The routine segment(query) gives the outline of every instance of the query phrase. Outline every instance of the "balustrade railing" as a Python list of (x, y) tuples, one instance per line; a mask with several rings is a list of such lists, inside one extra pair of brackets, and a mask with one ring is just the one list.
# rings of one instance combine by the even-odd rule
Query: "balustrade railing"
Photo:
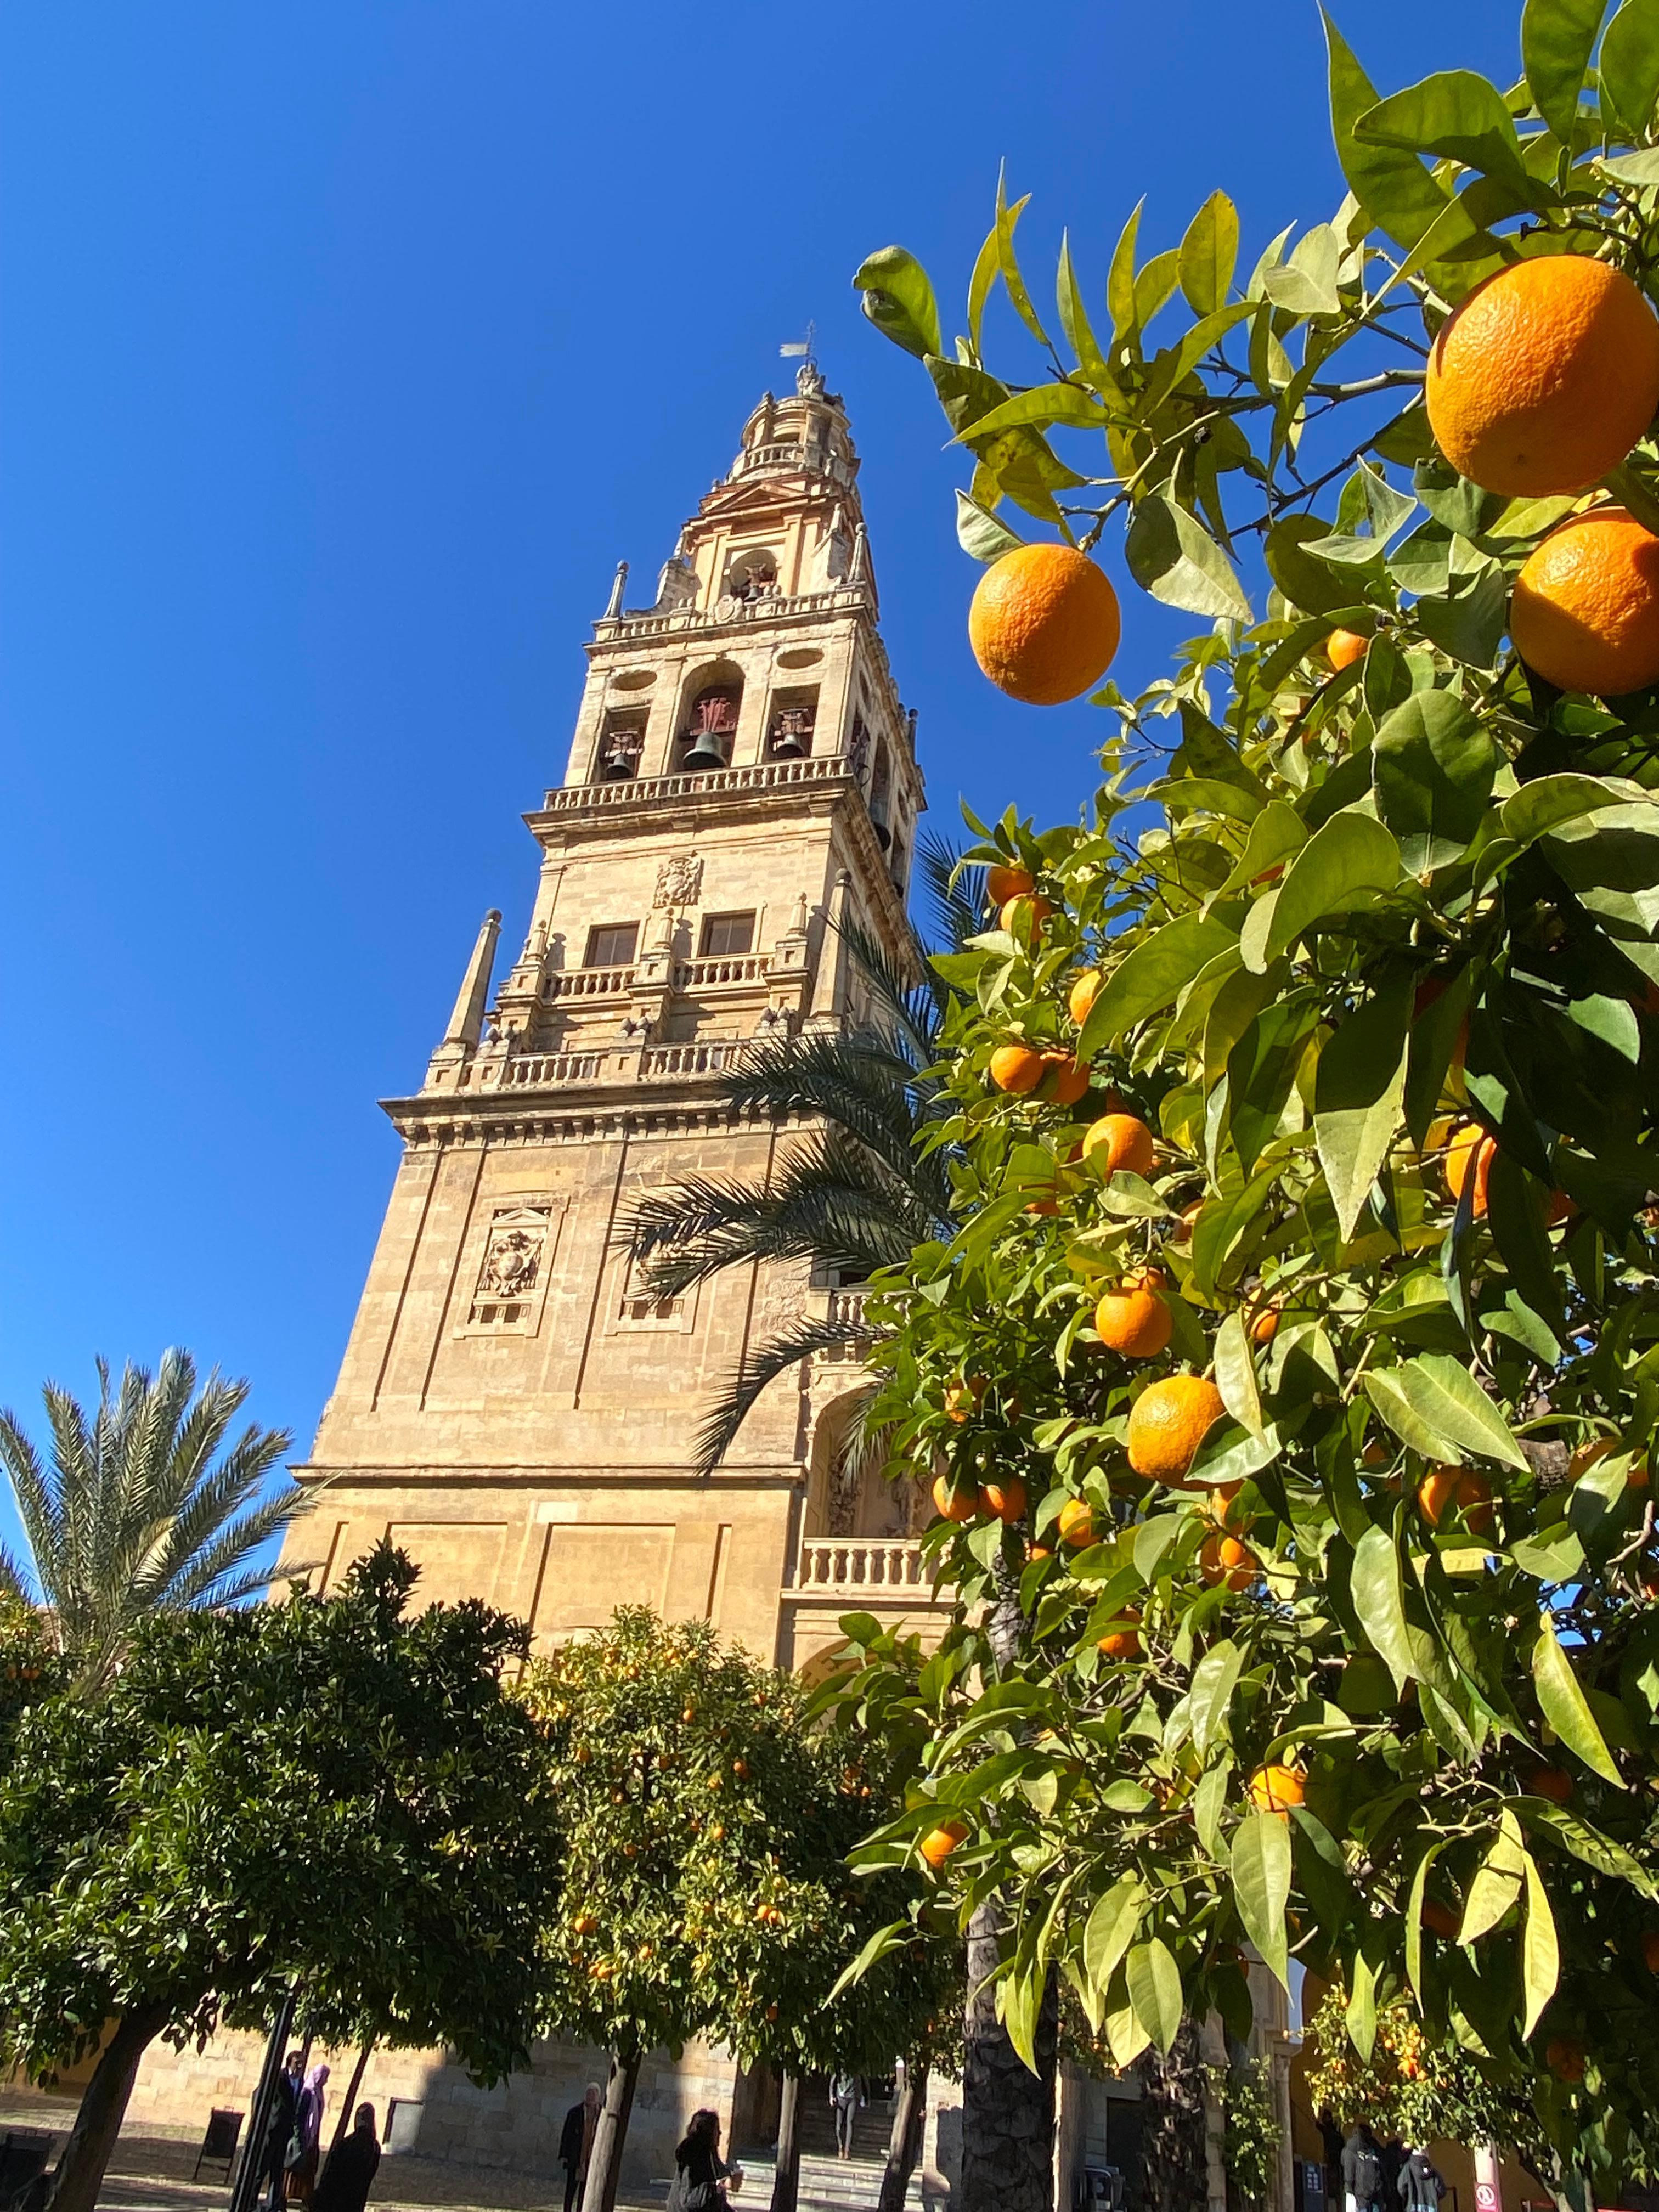
[(795, 594), (772, 593), (752, 600), (731, 601), (712, 609), (681, 608), (659, 613), (653, 611), (628, 611), (599, 619), (595, 625), (596, 638), (603, 642), (625, 637), (629, 640), (730, 626), (732, 623), (761, 623), (809, 617), (867, 603), (870, 596), (868, 586), (860, 580)]
[(560, 813), (651, 803), (684, 797), (717, 796), (841, 780), (851, 775), (850, 763), (844, 754), (783, 760), (715, 770), (555, 787), (546, 793), (544, 811)]
[(829, 1295), (827, 1317), (832, 1323), (861, 1328), (865, 1327), (865, 1309), (870, 1292), (862, 1287), (831, 1291)]
[(769, 957), (762, 953), (742, 956), (708, 956), (676, 964), (673, 973), (673, 986), (677, 990), (705, 989), (713, 986), (751, 984), (766, 980), (769, 966)]
[(644, 1079), (720, 1072), (732, 1064), (743, 1048), (738, 1040), (676, 1046), (648, 1048), (641, 1054), (639, 1074)]
[(896, 1589), (921, 1593), (929, 1602), (933, 1596), (933, 1580), (926, 1567), (920, 1543), (900, 1540), (833, 1539), (802, 1541), (796, 1583), (802, 1589)]
[(549, 1000), (622, 994), (632, 988), (637, 969), (632, 965), (554, 970), (544, 981), (544, 995)]
[(599, 1079), (603, 1055), (599, 1054), (532, 1054), (499, 1063), (498, 1084), (504, 1087), (527, 1087), (543, 1085), (589, 1082)]

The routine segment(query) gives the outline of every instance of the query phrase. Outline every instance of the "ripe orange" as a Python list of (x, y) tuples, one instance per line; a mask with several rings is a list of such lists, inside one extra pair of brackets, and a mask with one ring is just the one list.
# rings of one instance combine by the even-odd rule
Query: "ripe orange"
[(986, 1379), (981, 1376), (970, 1376), (963, 1382), (951, 1385), (945, 1393), (944, 1405), (948, 1419), (958, 1425), (964, 1424), (977, 1409), (982, 1401), (987, 1388)]
[(1091, 1079), (1089, 1066), (1079, 1063), (1073, 1053), (1047, 1052), (1042, 1055), (1045, 1068), (1045, 1076), (1042, 1087), (1043, 1097), (1062, 1105), (1073, 1104), (1082, 1098), (1089, 1088)]
[(1003, 1091), (1016, 1095), (1026, 1095), (1036, 1088), (1047, 1071), (1042, 1055), (1032, 1047), (1012, 1043), (998, 1048), (990, 1057), (989, 1072), (992, 1082)]
[(1088, 557), (1069, 546), (1045, 543), (1012, 549), (985, 570), (975, 589), (969, 614), (969, 641), (981, 671), (1000, 689), (1024, 704), (1053, 705), (1076, 698), (1093, 687), (1105, 673), (1120, 643), (1121, 619), (1115, 592), (1103, 571)]
[(1057, 1216), (1059, 1210), (1058, 1200), (1055, 1196), (1047, 1195), (1029, 1200), (1023, 1210), (1029, 1214), (1048, 1216)]
[(1018, 1476), (1008, 1476), (981, 1486), (979, 1492), (979, 1508), (987, 1514), (1008, 1523), (1017, 1522), (1024, 1517), (1027, 1504), (1027, 1492), (1023, 1482)]
[[(1600, 1437), (1574, 1449), (1569, 1462), (1569, 1480), (1576, 1481), (1603, 1457), (1623, 1448), (1622, 1440), (1616, 1437)], [(1626, 1476), (1626, 1488), (1632, 1490), (1644, 1490), (1649, 1487), (1650, 1477), (1648, 1461), (1645, 1456), (1633, 1463)]]
[(1082, 1155), (1104, 1178), (1122, 1169), (1145, 1177), (1151, 1175), (1155, 1163), (1154, 1141), (1149, 1127), (1137, 1116), (1125, 1113), (1106, 1113), (1090, 1125), (1082, 1139)]
[(1659, 1930), (1647, 1930), (1641, 1938), (1641, 1948), (1644, 1963), (1650, 1972), (1659, 1976)]
[(932, 1494), (936, 1511), (945, 1519), (959, 1523), (974, 1519), (977, 1508), (977, 1495), (975, 1490), (954, 1486), (945, 1474), (939, 1474), (933, 1482)]
[(987, 898), (992, 907), (999, 909), (1012, 899), (1028, 894), (1034, 889), (1034, 878), (1029, 871), (1018, 865), (991, 866), (986, 872), (985, 886)]
[(1199, 1562), (1201, 1578), (1211, 1589), (1224, 1584), (1231, 1591), (1245, 1589), (1255, 1576), (1257, 1563), (1250, 1550), (1235, 1537), (1217, 1533), (1205, 1538), (1200, 1548)]
[(1062, 1541), (1073, 1547), (1081, 1549), (1097, 1541), (1097, 1530), (1094, 1509), (1087, 1499), (1073, 1498), (1060, 1509), (1057, 1523), (1058, 1533)]
[(1141, 1615), (1135, 1608), (1125, 1608), (1121, 1617), (1122, 1625), (1109, 1630), (1098, 1639), (1097, 1650), (1105, 1656), (1113, 1659), (1132, 1659), (1140, 1656), (1141, 1647), (1139, 1629)]
[(937, 1871), (969, 1833), (968, 1825), (961, 1820), (950, 1818), (922, 1834), (918, 1844), (919, 1854), (930, 1868)]
[(1528, 498), (1584, 491), (1624, 459), (1659, 409), (1659, 325), (1633, 280), (1611, 265), (1579, 254), (1522, 260), (1502, 270), (1474, 290), (1439, 331), (1431, 351), (1425, 392), (1429, 422), (1443, 453), (1461, 474), (1490, 492)]
[(998, 928), (1018, 938), (1029, 940), (1040, 932), (1042, 924), (1054, 912), (1053, 902), (1040, 895), (1027, 892), (1006, 902), (999, 910), (997, 918)]
[(1345, 629), (1339, 628), (1331, 631), (1325, 642), (1325, 653), (1333, 670), (1340, 672), (1363, 657), (1370, 643), (1369, 636)]
[(1459, 1466), (1440, 1466), (1432, 1468), (1419, 1486), (1418, 1502), (1425, 1519), (1437, 1529), (1449, 1510), (1461, 1511), (1472, 1532), (1482, 1534), (1490, 1534), (1493, 1524), (1491, 1485), (1484, 1475)]
[(1179, 1375), (1153, 1382), (1135, 1402), (1128, 1418), (1126, 1445), (1130, 1463), (1137, 1474), (1166, 1482), (1179, 1482), (1186, 1477), (1205, 1434), (1224, 1409), (1219, 1392), (1210, 1380), (1189, 1375)]
[(1291, 1808), (1302, 1805), (1305, 1801), (1306, 1777), (1302, 1768), (1281, 1764), (1267, 1764), (1259, 1768), (1250, 1776), (1248, 1786), (1249, 1797), (1257, 1808), (1286, 1816)]
[(1546, 2045), (1545, 2056), (1546, 2063), (1551, 2072), (1564, 2083), (1575, 2084), (1583, 2080), (1586, 2066), (1586, 2055), (1583, 2045), (1571, 2038), (1555, 2038)]
[(1472, 1171), (1474, 1178), (1474, 1217), (1481, 1218), (1486, 1213), (1491, 1167), (1497, 1152), (1496, 1142), (1476, 1123), (1468, 1123), (1460, 1129), (1451, 1141), (1443, 1168), (1448, 1189), (1454, 1200), (1460, 1200)]
[(1168, 1344), (1174, 1327), (1170, 1310), (1159, 1292), (1162, 1279), (1152, 1271), (1143, 1270), (1127, 1276), (1103, 1293), (1096, 1307), (1095, 1325), (1103, 1344), (1129, 1359), (1153, 1358)]
[(1277, 1334), (1280, 1318), (1279, 1309), (1276, 1304), (1263, 1301), (1255, 1307), (1249, 1323), (1250, 1340), (1258, 1346), (1265, 1346), (1270, 1343)]
[(1071, 1018), (1080, 1026), (1086, 1018), (1101, 987), (1102, 978), (1098, 970), (1086, 968), (1075, 976), (1068, 988), (1067, 1005)]
[(1243, 1488), (1243, 1480), (1234, 1480), (1212, 1486), (1204, 1498), (1203, 1509), (1208, 1517), (1224, 1531), (1234, 1534), (1240, 1533), (1249, 1526), (1249, 1516), (1237, 1510), (1237, 1501)]
[(1431, 1931), (1447, 1940), (1455, 1939), (1461, 1923), (1459, 1916), (1443, 1903), (1433, 1899), (1425, 1899), (1422, 1908), (1422, 1922)]
[(1567, 520), (1534, 550), (1517, 575), (1510, 599), (1510, 634), (1522, 660), (1539, 675), (1562, 689), (1615, 698), (1659, 682), (1659, 541), (1622, 508), (1607, 507)]
[(1569, 1773), (1559, 1767), (1546, 1765), (1532, 1770), (1525, 1778), (1528, 1792), (1563, 1807), (1570, 1802), (1574, 1794), (1573, 1780)]

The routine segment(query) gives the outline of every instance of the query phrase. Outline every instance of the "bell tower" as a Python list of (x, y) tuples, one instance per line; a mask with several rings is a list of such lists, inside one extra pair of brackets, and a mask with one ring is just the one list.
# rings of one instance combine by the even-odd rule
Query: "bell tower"
[(544, 1641), (593, 1628), (627, 1600), (708, 1618), (759, 1656), (797, 1666), (836, 1640), (836, 1615), (878, 1599), (925, 1610), (926, 1592), (902, 1528), (826, 1559), (829, 1522), (813, 1490), (827, 1419), (855, 1368), (775, 1382), (712, 1479), (689, 1468), (701, 1407), (750, 1346), (793, 1317), (858, 1295), (787, 1267), (736, 1270), (671, 1301), (650, 1295), (619, 1226), (638, 1192), (696, 1176), (764, 1177), (788, 1131), (734, 1115), (717, 1097), (717, 1078), (754, 1038), (856, 1022), (860, 989), (837, 926), (851, 920), (902, 958), (905, 895), (924, 793), (915, 758), (915, 714), (901, 704), (878, 629), (878, 598), (846, 410), (809, 359), (787, 396), (765, 395), (744, 423), (738, 453), (684, 526), (648, 606), (629, 606), (625, 562), (586, 649), (589, 666), (562, 779), (526, 817), (540, 863), (521, 949), (498, 978), (498, 914), (485, 917), (420, 1089), (385, 1103), (404, 1151), (338, 1382), (301, 1480), (324, 1486), (289, 1552), (325, 1564), (329, 1585), (374, 1538), (388, 1533), (422, 1563), (428, 1596), (477, 1595), (522, 1614)]

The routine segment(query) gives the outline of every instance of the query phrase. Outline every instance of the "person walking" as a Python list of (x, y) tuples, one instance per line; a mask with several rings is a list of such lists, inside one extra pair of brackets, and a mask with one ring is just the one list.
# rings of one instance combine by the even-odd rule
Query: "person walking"
[(1397, 2190), (1404, 2212), (1436, 2212), (1445, 2192), (1445, 2183), (1430, 2157), (1426, 2147), (1412, 2148), (1397, 2177)]
[(332, 2149), (315, 2189), (312, 2212), (365, 2212), (368, 2196), (382, 2154), (377, 2137), (375, 2109), (372, 2103), (365, 2102), (357, 2106), (353, 2130)]
[(587, 2084), (582, 2101), (570, 2108), (564, 2119), (557, 2156), (567, 2170), (563, 2212), (571, 2212), (585, 2184), (603, 2096), (597, 2083)]
[(845, 2160), (853, 2157), (857, 2110), (866, 2102), (860, 2077), (839, 2073), (832, 2077), (830, 2087), (830, 2100), (835, 2116), (837, 2158)]
[(685, 2136), (676, 2149), (676, 2172), (669, 2191), (665, 2212), (730, 2212), (724, 2184), (732, 2170), (720, 2157), (720, 2120), (716, 2112), (702, 2108), (692, 2114)]
[(331, 2072), (326, 2063), (319, 2063), (307, 2075), (298, 2098), (294, 2128), (286, 2163), (286, 2193), (289, 2203), (310, 2206), (317, 2178), (322, 2124), (325, 2104), (325, 2086)]
[(1344, 2196), (1343, 2212), (1381, 2212), (1383, 2169), (1381, 2148), (1368, 2123), (1358, 2121), (1344, 2144), (1341, 2160), (1341, 2174)]
[(287, 2160), (304, 2078), (303, 2052), (296, 2048), (288, 2053), (283, 2071), (277, 2075), (261, 2150), (260, 2180), (265, 2192), (265, 2212), (282, 2212)]

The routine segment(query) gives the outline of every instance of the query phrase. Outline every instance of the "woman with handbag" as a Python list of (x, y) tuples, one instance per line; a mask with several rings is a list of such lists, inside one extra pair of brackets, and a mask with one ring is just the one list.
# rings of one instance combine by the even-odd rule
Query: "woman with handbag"
[(720, 2118), (714, 2111), (702, 2108), (692, 2114), (685, 2136), (676, 2150), (676, 2173), (669, 2193), (666, 2212), (727, 2212), (726, 2177), (733, 2171), (720, 2158)]

